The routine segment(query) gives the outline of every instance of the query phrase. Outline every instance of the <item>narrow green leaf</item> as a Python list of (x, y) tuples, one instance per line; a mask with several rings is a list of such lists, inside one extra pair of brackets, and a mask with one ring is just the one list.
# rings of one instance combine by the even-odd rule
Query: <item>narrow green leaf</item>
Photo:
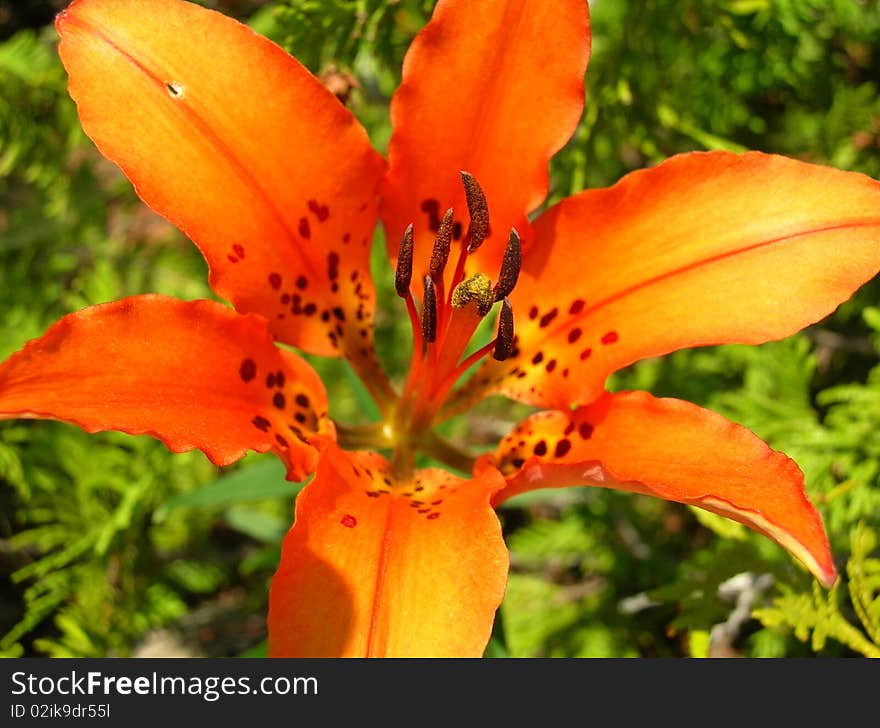
[(154, 520), (162, 520), (170, 510), (182, 507), (207, 507), (279, 498), (288, 498), (298, 493), (305, 483), (292, 483), (285, 480), (285, 469), (281, 462), (273, 457), (266, 457), (221, 477), (204, 487), (174, 497), (165, 502), (156, 512)]

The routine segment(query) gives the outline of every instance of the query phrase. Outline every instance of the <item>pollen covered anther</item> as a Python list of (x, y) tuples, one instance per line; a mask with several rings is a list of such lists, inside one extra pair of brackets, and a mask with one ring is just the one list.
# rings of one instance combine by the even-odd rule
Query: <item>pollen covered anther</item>
[(461, 309), (473, 303), (480, 317), (485, 316), (491, 309), (495, 299), (490, 280), (484, 273), (476, 273), (475, 275), (459, 283), (453, 291), (451, 302), (453, 308)]
[(400, 246), (395, 276), (395, 289), (398, 296), (405, 299), (409, 293), (413, 268), (413, 253), (414, 243), (413, 226), (411, 223), (405, 230)]
[(422, 333), (424, 340), (429, 343), (435, 342), (437, 330), (437, 304), (436, 293), (433, 281), (430, 276), (424, 276), (424, 288), (423, 307), (421, 323)]
[(481, 246), (489, 231), (489, 214), (488, 207), (483, 190), (475, 178), (466, 171), (460, 171), (461, 176), (464, 187), (470, 219), (468, 253), (474, 252)]
[(508, 298), (504, 297), (499, 314), (498, 328), (493, 357), (496, 361), (503, 361), (509, 356), (513, 346), (514, 336), (514, 323), (512, 307)]
[(512, 227), (507, 246), (506, 246), (498, 280), (494, 289), (495, 300), (505, 299), (513, 290), (518, 280), (522, 262), (522, 253), (520, 237), (516, 230)]
[(431, 256), (429, 270), (431, 278), (437, 283), (441, 280), (448, 260), (453, 234), (453, 209), (449, 208), (446, 212), (440, 223), (440, 225), (436, 234)]

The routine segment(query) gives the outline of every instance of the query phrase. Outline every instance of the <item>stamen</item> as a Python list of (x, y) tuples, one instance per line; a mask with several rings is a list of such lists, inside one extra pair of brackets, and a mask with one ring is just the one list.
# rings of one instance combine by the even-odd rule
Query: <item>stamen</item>
[(440, 222), (440, 226), (437, 231), (437, 235), (434, 239), (434, 248), (431, 252), (431, 264), (430, 269), (431, 277), (435, 283), (439, 283), (443, 278), (443, 272), (446, 268), (446, 261), (449, 260), (449, 249), (452, 244), (452, 218), (453, 214), (451, 206)]
[(424, 276), (424, 289), (423, 306), (421, 326), (423, 337), (426, 342), (432, 343), (436, 340), (437, 324), (437, 304), (435, 288), (433, 281), (430, 276)]
[(508, 243), (505, 250), (498, 281), (495, 286), (494, 291), (495, 300), (505, 299), (513, 290), (517, 282), (521, 267), (522, 261), (521, 241), (517, 231), (512, 227)]
[(467, 172), (461, 170), (460, 174), (463, 182), (470, 219), (470, 224), (468, 235), (470, 240), (468, 248), (469, 253), (477, 250), (483, 242), (489, 232), (489, 211), (484, 193), (476, 179)]
[(461, 309), (473, 302), (480, 317), (484, 316), (490, 311), (494, 301), (490, 278), (482, 273), (476, 273), (474, 276), (458, 284), (453, 292), (451, 302), (453, 308)]
[(502, 302), (499, 318), (497, 335), (493, 354), (493, 358), (498, 361), (503, 361), (509, 356), (513, 345), (514, 337), (514, 323), (512, 307), (508, 298), (506, 296)]
[(395, 287), (397, 295), (402, 298), (406, 298), (409, 293), (411, 283), (413, 267), (413, 251), (414, 247), (413, 224), (410, 224), (405, 231), (400, 245), (397, 265), (395, 273)]

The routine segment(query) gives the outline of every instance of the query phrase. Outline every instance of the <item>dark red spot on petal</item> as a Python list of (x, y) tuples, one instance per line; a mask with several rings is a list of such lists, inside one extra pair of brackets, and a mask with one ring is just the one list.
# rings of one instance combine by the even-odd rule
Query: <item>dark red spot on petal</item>
[(592, 350), (591, 348), (586, 348), (580, 353), (579, 357), (582, 361), (587, 359), (591, 356)]
[(532, 363), (536, 365), (541, 363), (542, 362), (544, 357), (543, 352), (537, 352), (532, 359)]
[(321, 205), (316, 200), (312, 199), (308, 201), (308, 209), (317, 217), (320, 222), (324, 222), (329, 216), (329, 209), (327, 205)]
[(282, 282), (282, 278), (280, 274), (275, 272), (269, 274), (268, 279), (269, 283), (272, 288), (276, 290), (280, 289)]
[(308, 219), (305, 217), (301, 217), (299, 221), (298, 230), (300, 235), (304, 238), (309, 239), (311, 234), (310, 231), (310, 227)]
[(552, 373), (555, 369), (557, 365), (557, 361), (555, 359), (551, 359), (546, 365), (546, 370), (548, 373)]
[(547, 313), (542, 316), (539, 322), (539, 326), (543, 328), (547, 327), (558, 315), (558, 308), (555, 307)]
[(440, 512), (432, 512), (434, 513), (430, 513), (427, 515), (427, 519), (432, 520), (436, 519), (440, 516)]
[(435, 199), (425, 199), (420, 204), (420, 208), (428, 217), (428, 225), (430, 230), (435, 233), (439, 230), (440, 225), (439, 206), (439, 202)]
[(275, 376), (276, 382), (276, 387), (283, 387), (285, 383), (285, 376), (283, 371), (277, 371)]
[(239, 372), (241, 378), (244, 382), (248, 382), (255, 378), (256, 374), (256, 366), (255, 361), (249, 358), (242, 361)]
[(617, 342), (619, 339), (619, 334), (615, 331), (610, 331), (602, 336), (601, 341), (603, 344), (608, 345)]
[(571, 305), (569, 309), (569, 314), (574, 315), (580, 313), (583, 309), (585, 305), (585, 301), (581, 299), (576, 299)]
[(276, 433), (275, 437), (278, 444), (285, 448), (289, 447), (287, 440), (281, 435)]
[(238, 263), (239, 259), (230, 253), (228, 256), (227, 255), (228, 259), (231, 263)]
[(296, 285), (298, 289), (303, 290), (307, 287), (308, 281), (306, 277), (301, 274), (296, 280)]
[(268, 419), (258, 415), (253, 418), (251, 422), (258, 429), (264, 432), (268, 431), (271, 425)]
[(295, 400), (297, 404), (302, 407), (310, 407), (310, 401), (308, 397), (304, 394), (301, 393), (296, 395)]
[(554, 453), (555, 457), (560, 458), (569, 452), (571, 448), (571, 441), (567, 439), (563, 439), (557, 442)]
[(534, 446), (533, 451), (535, 455), (540, 456), (544, 456), (547, 452), (547, 445), (545, 441), (541, 440)]
[(269, 373), (266, 378), (266, 384), (267, 388), (273, 388), (275, 385), (275, 374), (273, 373)]
[(277, 408), (282, 410), (285, 408), (286, 404), (285, 396), (280, 392), (276, 392), (273, 397), (273, 405)]
[[(348, 528), (352, 528), (357, 525), (357, 521), (356, 517), (350, 514), (347, 514), (342, 517), (340, 524)], [(378, 494), (366, 493), (369, 495), (378, 496)]]
[(582, 422), (578, 427), (578, 431), (581, 438), (585, 440), (590, 439), (593, 433), (594, 429), (593, 425), (586, 422)]
[(582, 334), (582, 330), (579, 328), (575, 328), (570, 330), (567, 338), (569, 343), (572, 344), (576, 342), (580, 338)]
[(243, 246), (239, 244), (233, 244), (232, 248), (234, 252), (239, 258), (243, 259), (245, 256), (245, 250)]
[(536, 306), (532, 306), (529, 311), (528, 314), (529, 319), (532, 320), (536, 319), (538, 315), (539, 311), (539, 310)]

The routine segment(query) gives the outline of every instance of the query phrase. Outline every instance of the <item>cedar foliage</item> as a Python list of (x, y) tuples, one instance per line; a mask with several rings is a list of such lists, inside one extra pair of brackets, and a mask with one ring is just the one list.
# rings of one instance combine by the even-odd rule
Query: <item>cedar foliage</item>
[[(512, 577), (488, 654), (524, 656), (665, 656), (727, 654), (754, 656), (878, 656), (880, 652), (880, 363), (880, 284), (875, 280), (826, 320), (787, 340), (758, 347), (727, 346), (692, 350), (641, 363), (613, 377), (611, 385), (689, 399), (742, 423), (799, 463), (826, 524), (842, 578), (836, 588), (826, 593), (778, 546), (742, 527), (704, 512), (639, 496), (589, 489), (541, 492), (516, 498), (500, 511), (512, 554)], [(57, 422), (0, 422), (0, 567), (6, 576), (0, 608), (0, 655), (129, 655), (153, 629), (172, 628), (196, 654), (260, 654), (267, 590), (298, 487), (284, 484), (278, 463), (256, 456), (220, 473), (197, 453), (173, 456), (152, 439), (109, 434), (91, 436)], [(880, 176), (880, 6), (843, 0), (593, 0), (593, 57), (587, 74), (587, 107), (575, 137), (551, 165), (551, 202), (585, 187), (607, 186), (629, 171), (689, 150), (754, 148)], [(102, 160), (79, 128), (54, 48), (54, 30), (4, 27), (0, 44), (0, 356), (5, 357), (69, 310), (151, 290), (187, 298), (210, 297), (202, 259), (179, 233), (144, 210), (114, 167)], [(348, 102), (382, 150), (391, 134), (387, 111), (407, 45), (430, 14), (431, 0), (278, 0), (204, 3), (234, 13), (293, 52), (316, 73), (343, 83)], [(488, 446), (528, 410), (492, 399), (450, 425), (447, 435)], [(343, 362), (320, 362), (337, 418), (349, 421), (371, 413), (367, 397)], [(399, 377), (406, 365), (406, 317), (390, 304), (378, 316), (380, 356)], [(384, 301), (394, 300), (379, 233), (373, 272)]]

